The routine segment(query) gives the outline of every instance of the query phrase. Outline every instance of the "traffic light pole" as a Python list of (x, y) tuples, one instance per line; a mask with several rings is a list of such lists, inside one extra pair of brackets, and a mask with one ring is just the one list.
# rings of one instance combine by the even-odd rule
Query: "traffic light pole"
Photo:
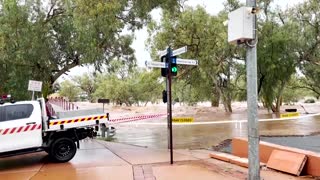
[(169, 59), (168, 64), (167, 82), (167, 86), (168, 100), (167, 104), (168, 110), (167, 115), (169, 130), (169, 137), (170, 155), (170, 163), (173, 164), (173, 144), (172, 121), (172, 85), (172, 81), (171, 62), (172, 51), (170, 47), (167, 50), (167, 58)]
[(164, 94), (165, 92), (163, 91), (163, 102), (168, 104), (167, 105), (167, 121), (168, 149), (170, 149), (170, 161), (172, 165), (173, 163), (173, 136), (172, 115), (172, 76), (176, 76), (178, 71), (177, 64), (192, 65), (198, 65), (198, 60), (188, 59), (178, 59), (177, 56), (186, 52), (187, 52), (187, 46), (180, 48), (173, 51), (172, 51), (171, 47), (169, 47), (165, 50), (158, 52), (158, 55), (162, 56), (161, 57), (161, 62), (153, 61), (150, 62), (146, 61), (146, 66), (149, 67), (154, 67), (161, 68), (161, 76), (166, 78), (166, 97)]

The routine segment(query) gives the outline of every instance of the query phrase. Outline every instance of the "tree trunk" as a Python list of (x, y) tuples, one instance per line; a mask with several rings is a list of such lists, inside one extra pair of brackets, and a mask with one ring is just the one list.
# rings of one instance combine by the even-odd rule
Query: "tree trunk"
[[(220, 96), (221, 96), (225, 111), (231, 113), (232, 113), (232, 105), (231, 107), (232, 100), (231, 96), (229, 92), (225, 92), (220, 88), (219, 87), (219, 92)], [(228, 91), (227, 87), (226, 89), (225, 87), (225, 91)]]
[(221, 95), (223, 96), (222, 100), (223, 98), (223, 104), (226, 112), (232, 113), (232, 112), (231, 99), (230, 101), (228, 97), (225, 97), (225, 95)]
[(217, 86), (215, 85), (214, 84), (213, 89), (211, 100), (211, 106), (214, 107), (219, 107), (220, 98), (221, 96), (220, 92)]
[(232, 100), (231, 93), (228, 92), (227, 95), (226, 99), (227, 99), (226, 103), (228, 111), (226, 111), (232, 113), (233, 112), (231, 104), (232, 104)]
[(282, 104), (282, 97), (285, 86), (286, 83), (282, 82), (281, 85), (280, 89), (279, 89), (276, 101), (276, 104), (274, 108), (275, 112), (280, 112), (280, 108)]

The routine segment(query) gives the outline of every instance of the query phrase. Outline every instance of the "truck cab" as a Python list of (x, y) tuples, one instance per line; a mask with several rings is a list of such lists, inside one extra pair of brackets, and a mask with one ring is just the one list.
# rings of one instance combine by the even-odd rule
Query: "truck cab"
[(42, 136), (42, 123), (41, 108), (38, 101), (28, 101), (27, 102), (7, 103), (0, 105), (0, 153), (22, 149), (25, 149), (37, 147), (41, 147), (43, 143)]
[(46, 105), (43, 98), (41, 98), (35, 101), (26, 101), (6, 103), (0, 103), (0, 157), (10, 156), (15, 155), (41, 151), (46, 151), (53, 160), (57, 162), (66, 162), (72, 159), (76, 153), (78, 147), (79, 149), (79, 140), (89, 137), (94, 137), (94, 129), (107, 123), (108, 115), (102, 114), (97, 114), (89, 116), (74, 117), (59, 119), (54, 119), (50, 120), (47, 116), (46, 111)]

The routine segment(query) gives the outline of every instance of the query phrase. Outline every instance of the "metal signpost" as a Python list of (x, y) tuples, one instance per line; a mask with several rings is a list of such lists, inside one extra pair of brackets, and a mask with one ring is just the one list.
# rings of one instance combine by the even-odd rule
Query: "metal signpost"
[[(161, 58), (162, 59), (166, 59), (165, 62), (146, 61), (145, 63), (147, 67), (164, 68), (165, 72), (166, 82), (166, 100), (163, 102), (167, 101), (167, 113), (168, 127), (169, 141), (168, 145), (170, 149), (170, 163), (173, 164), (173, 146), (172, 125), (172, 95), (171, 90), (172, 80), (172, 76), (177, 74), (177, 70), (176, 64), (191, 65), (198, 65), (198, 61), (197, 60), (187, 59), (182, 59), (176, 58), (176, 56), (184, 53), (187, 52), (187, 46), (183, 47), (172, 51), (173, 50), (169, 47), (165, 50), (158, 52), (158, 54)], [(161, 75), (164, 76), (164, 74)]]
[(40, 81), (29, 80), (28, 89), (30, 91), (32, 91), (32, 100), (34, 100), (34, 94), (35, 90), (37, 92), (41, 92), (42, 90), (42, 82)]
[[(249, 180), (260, 180), (260, 169), (259, 146), (259, 128), (257, 112), (258, 105), (257, 102), (257, 62), (257, 51), (256, 40), (257, 42), (256, 35), (256, 15), (254, 14), (252, 25), (253, 35), (254, 39), (250, 43), (255, 45), (247, 46), (246, 59), (247, 83), (247, 96), (248, 118), (248, 147), (249, 153), (248, 151), (249, 167)], [(256, 0), (246, 0), (246, 6), (249, 7), (256, 8)]]
[(104, 107), (106, 103), (109, 104), (110, 102), (110, 100), (108, 99), (98, 99), (98, 103), (102, 103), (103, 105), (103, 113), (104, 111)]

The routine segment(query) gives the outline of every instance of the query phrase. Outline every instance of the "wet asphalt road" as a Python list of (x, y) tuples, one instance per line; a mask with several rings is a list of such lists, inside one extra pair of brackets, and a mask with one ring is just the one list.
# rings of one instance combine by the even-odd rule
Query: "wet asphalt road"
[(263, 137), (262, 136), (261, 141), (264, 141), (280, 145), (292, 147), (300, 149), (307, 150), (315, 152), (320, 153), (320, 135), (316, 135), (314, 136), (293, 137)]
[[(233, 137), (247, 137), (247, 122), (238, 122), (234, 123), (207, 124), (203, 125), (191, 125), (173, 126), (174, 148), (179, 149), (190, 149), (211, 148), (226, 139), (230, 139)], [(168, 146), (167, 135), (167, 125), (137, 124), (120, 124), (115, 126), (117, 129), (117, 133), (114, 138), (114, 141), (141, 146), (160, 148), (165, 148)], [(267, 135), (271, 136), (284, 135), (306, 135), (320, 131), (320, 116), (309, 117), (300, 119), (268, 121), (266, 122), (260, 122), (259, 127), (260, 135)], [(313, 147), (314, 142), (317, 141), (318, 135), (309, 141), (306, 141), (302, 137), (300, 141), (304, 141), (305, 145), (309, 144)], [(155, 120), (151, 122), (166, 122), (166, 119), (161, 119)], [(287, 142), (280, 137), (277, 142)], [(315, 149), (320, 146), (316, 145)]]

